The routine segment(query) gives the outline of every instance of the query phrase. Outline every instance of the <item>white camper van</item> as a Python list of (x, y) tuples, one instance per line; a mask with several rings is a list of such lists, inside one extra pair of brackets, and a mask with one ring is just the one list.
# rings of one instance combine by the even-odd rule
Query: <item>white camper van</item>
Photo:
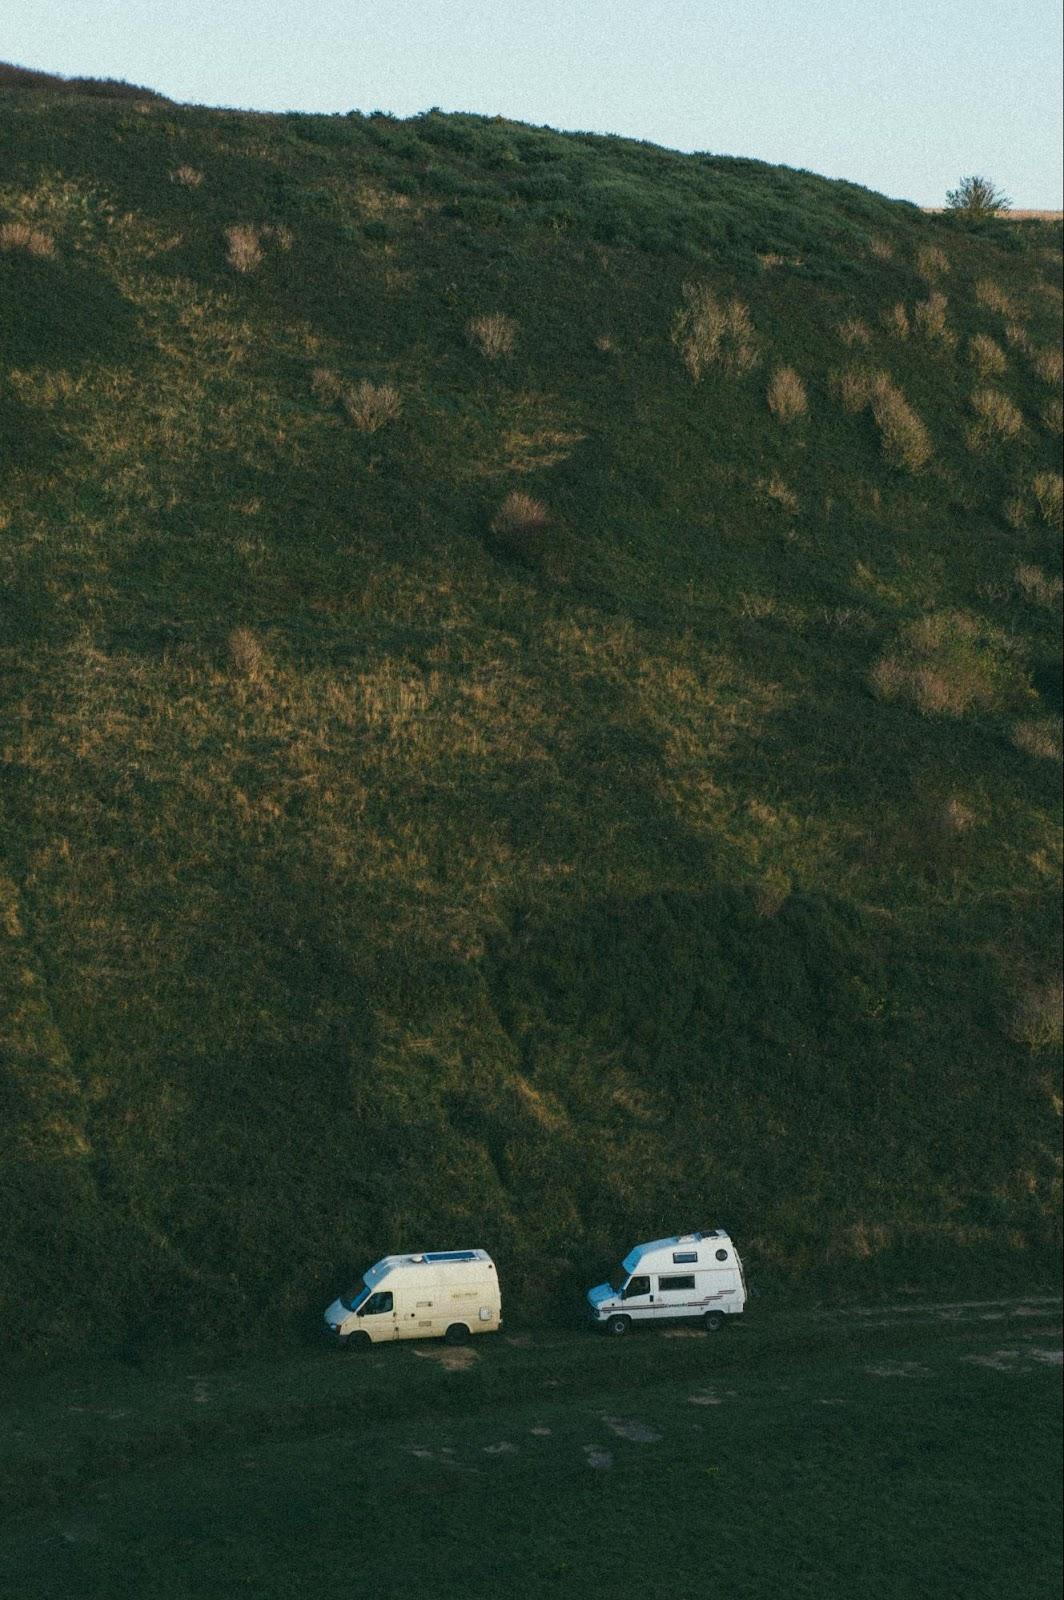
[(334, 1301), (324, 1313), (325, 1333), (340, 1344), (363, 1344), (409, 1338), (445, 1337), (451, 1343), (463, 1343), (471, 1334), (496, 1331), (502, 1324), (500, 1288), (494, 1263), (483, 1249), (386, 1256), (363, 1274), (363, 1278), (345, 1295)]
[(666, 1322), (678, 1319), (698, 1321), (711, 1332), (723, 1327), (725, 1318), (743, 1313), (747, 1293), (741, 1260), (727, 1232), (719, 1229), (652, 1241), (634, 1247), (608, 1281), (587, 1291), (590, 1319), (594, 1325), (617, 1337), (627, 1333), (633, 1322)]

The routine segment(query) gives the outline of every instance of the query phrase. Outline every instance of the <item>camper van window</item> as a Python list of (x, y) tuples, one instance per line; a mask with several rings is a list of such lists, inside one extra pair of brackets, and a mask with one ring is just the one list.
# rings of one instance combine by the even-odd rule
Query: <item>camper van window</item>
[(659, 1287), (662, 1291), (695, 1289), (695, 1280), (693, 1274), (684, 1276), (678, 1276), (660, 1277), (659, 1282)]
[(672, 1260), (674, 1264), (696, 1264), (698, 1260), (698, 1255), (696, 1251), (690, 1252), (685, 1251), (683, 1252), (674, 1252), (672, 1256)]
[(373, 1294), (361, 1309), (360, 1315), (372, 1315), (391, 1312), (393, 1308), (393, 1296), (391, 1292), (381, 1291)]
[(639, 1276), (630, 1279), (623, 1292), (623, 1298), (627, 1299), (648, 1294), (650, 1289), (650, 1276)]
[(369, 1290), (361, 1280), (355, 1287), (350, 1290), (346, 1296), (341, 1297), (341, 1304), (346, 1310), (351, 1311), (357, 1310), (369, 1294)]
[(621, 1292), (628, 1279), (628, 1273), (622, 1263), (610, 1276), (608, 1280), (609, 1285), (612, 1291), (616, 1294)]

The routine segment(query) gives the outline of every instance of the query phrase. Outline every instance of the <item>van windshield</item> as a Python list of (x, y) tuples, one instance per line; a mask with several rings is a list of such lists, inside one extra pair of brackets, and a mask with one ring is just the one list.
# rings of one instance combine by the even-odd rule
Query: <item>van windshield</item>
[(610, 1288), (616, 1293), (620, 1293), (628, 1281), (630, 1275), (623, 1264), (612, 1272), (608, 1280)]
[(370, 1292), (363, 1282), (359, 1281), (357, 1285), (349, 1291), (347, 1295), (341, 1297), (341, 1305), (348, 1311), (355, 1311), (366, 1298)]

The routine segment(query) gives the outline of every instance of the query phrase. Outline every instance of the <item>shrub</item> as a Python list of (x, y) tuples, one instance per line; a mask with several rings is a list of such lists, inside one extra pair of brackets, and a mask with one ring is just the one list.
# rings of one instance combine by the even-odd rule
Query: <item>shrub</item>
[(0, 225), (0, 250), (21, 250), (35, 257), (48, 257), (54, 253), (54, 243), (50, 236), (22, 222), (5, 222)]
[(1064, 1035), (1064, 985), (1059, 978), (1045, 984), (1030, 988), (1020, 996), (1012, 1016), (1009, 1031), (1013, 1039), (1028, 1046), (1032, 1051), (1047, 1049), (1059, 1051)]
[(466, 331), (470, 342), (476, 346), (486, 358), (494, 360), (511, 353), (514, 349), (518, 327), (516, 321), (505, 314), (493, 313), (473, 317), (467, 324)]
[(980, 376), (984, 378), (1001, 375), (1006, 370), (1007, 360), (1004, 352), (994, 339), (984, 334), (977, 334), (970, 339), (970, 353), (972, 362)]
[(910, 334), (910, 324), (908, 315), (904, 304), (899, 301), (882, 313), (882, 321), (887, 331), (896, 337), (906, 340)]
[(339, 399), (342, 392), (342, 382), (334, 370), (323, 367), (316, 367), (311, 376), (311, 390), (315, 397), (324, 404), (334, 404)]
[(259, 230), (251, 226), (233, 225), (226, 229), (226, 237), (228, 244), (228, 262), (237, 272), (248, 273), (258, 268), (263, 259)]
[(805, 387), (799, 374), (788, 365), (776, 369), (769, 384), (767, 392), (767, 402), (770, 410), (780, 422), (787, 424), (804, 415), (808, 405)]
[(182, 165), (170, 172), (170, 181), (181, 186), (190, 187), (197, 187), (202, 184), (204, 176), (203, 172), (189, 165)]
[(889, 240), (874, 234), (869, 240), (869, 250), (872, 256), (883, 261), (892, 260), (895, 250)]
[(736, 298), (724, 305), (719, 301), (710, 285), (704, 282), (688, 283), (682, 286), (684, 304), (674, 318), (672, 337), (693, 380), (697, 383), (708, 365), (717, 364), (733, 375), (750, 370), (757, 362), (755, 333), (748, 309)]
[(950, 348), (955, 342), (955, 336), (949, 328), (946, 316), (947, 300), (946, 296), (937, 291), (931, 294), (927, 300), (918, 302), (914, 308), (913, 321), (918, 331), (930, 342), (939, 342)]
[(1021, 322), (1008, 321), (1004, 329), (1006, 341), (1010, 346), (1026, 351), (1030, 350), (1030, 340), (1026, 329)]
[(363, 432), (373, 433), (398, 417), (401, 409), (401, 398), (398, 390), (391, 384), (376, 385), (367, 380), (363, 380), (343, 394), (344, 408), (352, 422)]
[(916, 264), (918, 274), (928, 282), (934, 282), (940, 276), (948, 272), (950, 267), (949, 260), (940, 247), (929, 245), (922, 245), (917, 249)]
[(1012, 744), (1027, 754), (1042, 759), (1061, 761), (1063, 756), (1061, 726), (1048, 719), (1027, 719), (1016, 724), (1012, 731)]
[(975, 220), (993, 216), (1009, 210), (1012, 202), (990, 179), (979, 175), (972, 175), (961, 178), (956, 189), (946, 191), (947, 207)]
[(1050, 526), (1060, 529), (1064, 524), (1064, 479), (1060, 474), (1047, 471), (1035, 475), (1032, 484), (1033, 492), (1043, 519)]

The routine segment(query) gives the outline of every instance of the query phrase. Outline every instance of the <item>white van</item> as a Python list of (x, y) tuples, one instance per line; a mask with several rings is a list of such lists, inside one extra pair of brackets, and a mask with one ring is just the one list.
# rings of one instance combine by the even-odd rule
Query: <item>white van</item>
[(471, 1334), (497, 1331), (502, 1322), (500, 1290), (495, 1265), (484, 1250), (470, 1249), (385, 1257), (364, 1273), (363, 1278), (345, 1295), (334, 1301), (324, 1313), (325, 1332), (334, 1342), (353, 1345), (407, 1338), (445, 1337), (451, 1343), (463, 1343)]
[(741, 1260), (727, 1232), (719, 1229), (653, 1241), (633, 1247), (609, 1281), (587, 1291), (590, 1319), (594, 1325), (617, 1337), (627, 1333), (633, 1322), (699, 1321), (708, 1331), (722, 1328), (725, 1318), (743, 1313), (748, 1295)]

